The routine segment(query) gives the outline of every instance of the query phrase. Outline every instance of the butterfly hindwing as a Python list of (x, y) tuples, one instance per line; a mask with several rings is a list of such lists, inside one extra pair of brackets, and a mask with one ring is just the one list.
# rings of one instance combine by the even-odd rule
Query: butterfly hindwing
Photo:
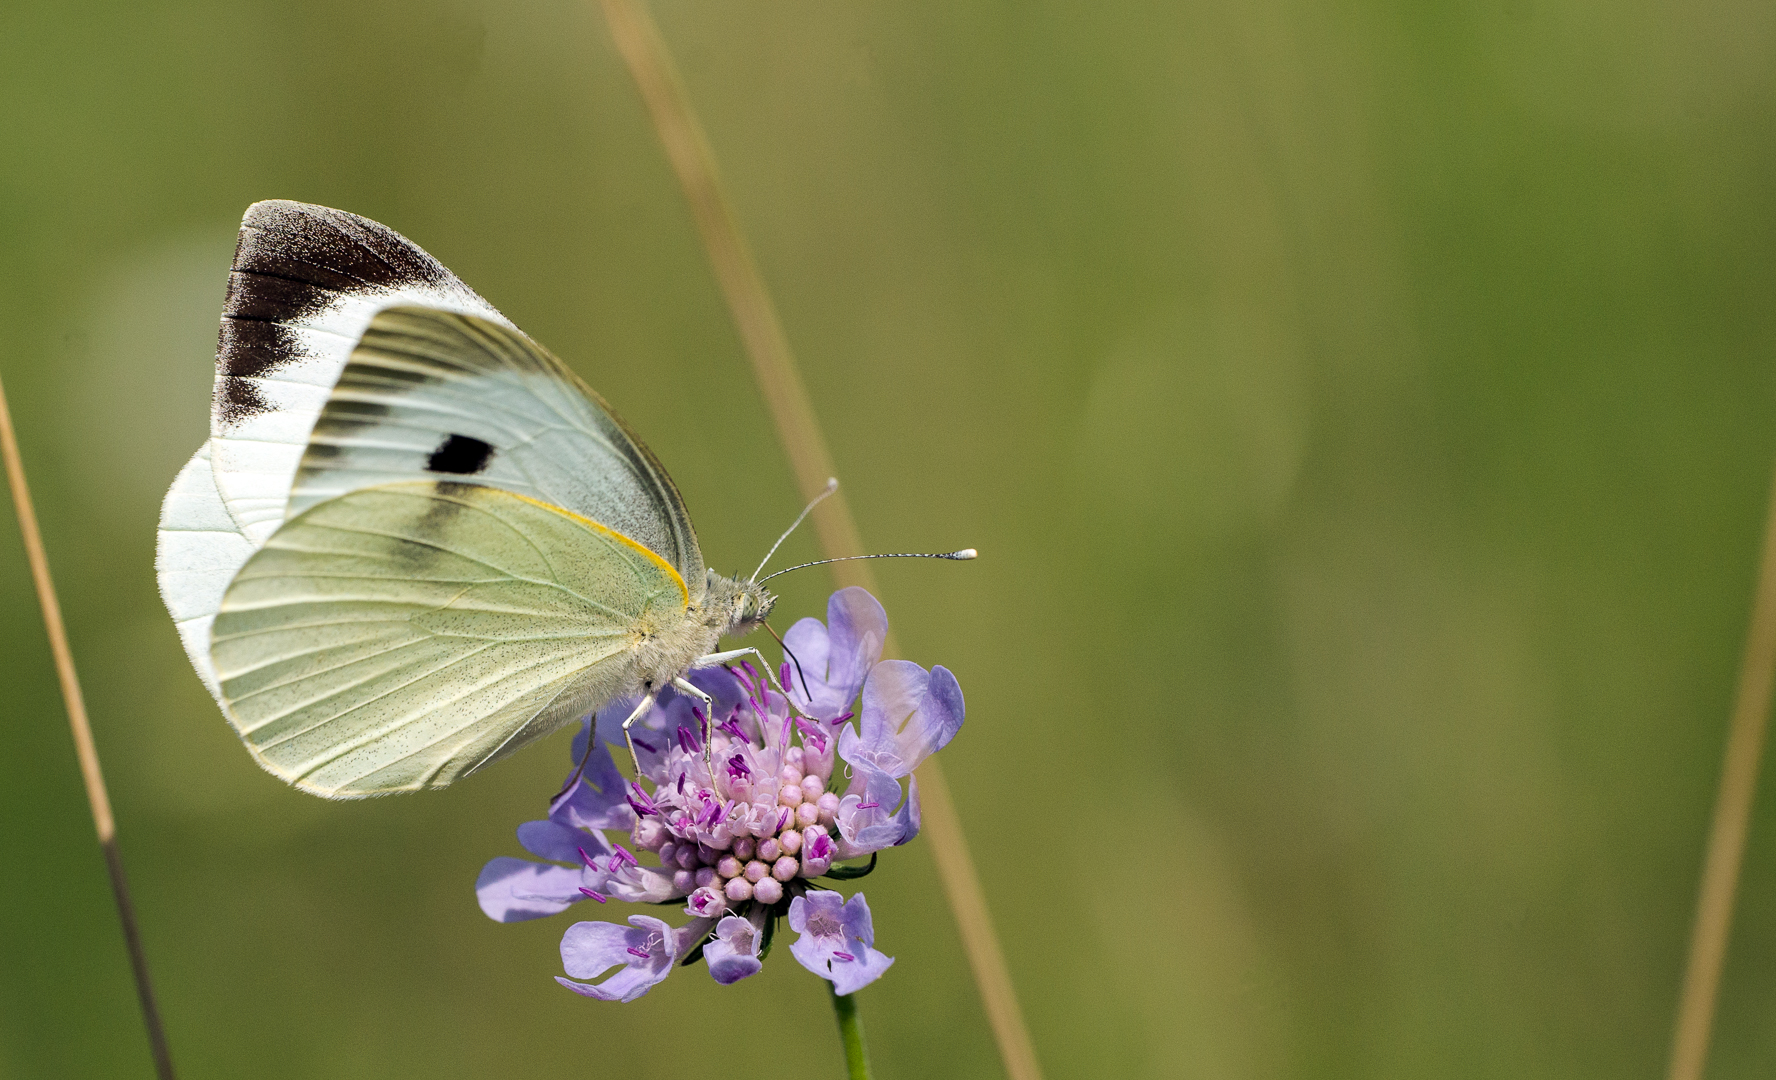
[(502, 324), (505, 318), (427, 253), (384, 225), (342, 211), (287, 201), (265, 201), (250, 206), (243, 219), (222, 318), (212, 414), (212, 464), (218, 493), (241, 531), (254, 545), (262, 542), (286, 518), (286, 499), (312, 428), (362, 332), (378, 309), (403, 302), (471, 313)]
[(282, 526), (233, 578), (213, 624), (211, 653), (227, 716), (263, 767), (305, 790), (338, 799), (443, 785), (569, 722), (618, 691), (633, 647), (652, 627), (683, 619), (689, 593), (673, 567), (625, 537), (556, 507), (501, 489), (449, 481), (412, 481), (362, 488), (317, 504)]
[(560, 506), (637, 541), (670, 563), (690, 588), (692, 604), (700, 601), (705, 587), (704, 568), (689, 515), (665, 469), (598, 396), (558, 360), (519, 331), (481, 317), (426, 308), (396, 307), (379, 312), (367, 327), (315, 424), (288, 498), (289, 515), (355, 488), (422, 477), (463, 480), (508, 490)]

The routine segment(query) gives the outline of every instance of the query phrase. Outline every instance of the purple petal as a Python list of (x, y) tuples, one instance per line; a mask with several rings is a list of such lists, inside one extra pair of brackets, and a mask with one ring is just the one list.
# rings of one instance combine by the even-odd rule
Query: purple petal
[(844, 906), (842, 917), (843, 930), (847, 938), (855, 940), (866, 946), (873, 946), (873, 920), (864, 896), (861, 892), (853, 896)]
[(852, 961), (839, 961), (831, 966), (829, 977), (833, 983), (833, 992), (840, 997), (859, 991), (882, 977), (893, 965), (893, 957), (882, 954), (873, 949), (866, 949), (863, 955)]
[(826, 626), (812, 619), (801, 620), (784, 636), (785, 644), (796, 660), (790, 664), (792, 680), (785, 684), (792, 700), (805, 714), (821, 719), (831, 719), (843, 713), (858, 692), (871, 668), (880, 657), (888, 626), (884, 610), (874, 597), (861, 588), (851, 587), (837, 591), (829, 599)]
[(908, 661), (890, 660), (874, 665), (864, 686), (859, 732), (852, 738), (841, 732), (839, 755), (849, 762), (867, 761), (895, 777), (908, 775), (929, 755), (948, 743), (961, 727), (964, 715), (962, 693), (952, 673), (939, 666), (930, 672)]
[[(640, 699), (632, 697), (621, 697), (608, 702), (595, 713), (595, 725), (597, 737), (602, 743), (619, 747), (626, 746), (621, 724), (633, 711)], [(576, 737), (574, 749), (583, 755), (583, 747)], [(645, 716), (637, 722), (637, 726), (645, 725), (650, 717)], [(578, 755), (572, 761), (577, 764)]]
[[(620, 754), (628, 755), (622, 724), (632, 714), (640, 699), (635, 697), (624, 697), (612, 700), (597, 711), (595, 722), (597, 737), (602, 743), (619, 748)], [(644, 769), (648, 763), (644, 743), (663, 748), (666, 741), (661, 732), (665, 725), (665, 714), (658, 699), (654, 707), (636, 721), (630, 730), (643, 757)]]
[[(893, 775), (905, 775), (904, 763), (899, 754), (898, 736), (902, 728), (915, 714), (929, 684), (929, 673), (917, 664), (901, 660), (888, 660), (878, 664), (872, 669), (863, 689), (857, 740), (850, 748), (855, 756), (847, 761), (867, 760)], [(847, 750), (846, 741), (841, 742), (841, 755)]]
[(673, 876), (658, 867), (640, 866), (625, 866), (615, 873), (602, 876), (600, 890), (626, 902), (637, 903), (657, 903), (687, 895), (685, 890), (677, 889), (673, 883)]
[(704, 957), (713, 978), (722, 985), (729, 985), (758, 972), (762, 966), (757, 956), (761, 934), (760, 928), (748, 919), (729, 915), (717, 925), (716, 937), (704, 947)]
[(580, 995), (606, 1000), (633, 1001), (670, 974), (676, 959), (674, 928), (649, 916), (636, 915), (629, 917), (630, 926), (599, 922), (580, 922), (568, 928), (559, 946), (565, 971), (576, 979), (592, 979), (621, 964), (622, 970), (600, 984), (581, 983), (557, 977), (557, 981)]
[(902, 828), (902, 834), (895, 846), (907, 844), (918, 835), (921, 825), (920, 803), (916, 776), (909, 778), (909, 788), (906, 799), (896, 817), (896, 821)]
[[(600, 742), (587, 760), (579, 781), (551, 807), (550, 819), (575, 828), (629, 830), (637, 818), (626, 799), (626, 781), (616, 769), (607, 744)], [(585, 751), (586, 738), (590, 730), (589, 722), (574, 739), (574, 760), (576, 767)]]
[[(615, 966), (629, 966), (635, 958), (629, 953), (630, 939), (636, 928), (608, 922), (579, 922), (570, 927), (561, 939), (560, 952), (564, 968), (571, 977), (594, 978)], [(668, 927), (660, 933), (670, 933)]]
[(922, 706), (921, 713), (926, 716), (934, 737), (926, 754), (934, 753), (944, 748), (959, 732), (965, 720), (965, 704), (959, 684), (953, 673), (940, 665), (933, 665), (928, 689), (928, 702)]
[(557, 975), (554, 981), (580, 995), (602, 1000), (631, 1001), (644, 995), (660, 979), (652, 979), (646, 974), (628, 967), (601, 984), (580, 983)]
[(594, 856), (608, 854), (611, 849), (601, 834), (590, 833), (548, 820), (523, 822), (517, 829), (518, 840), (526, 850), (540, 857), (564, 863), (579, 864), (581, 860), (578, 850), (583, 847)]
[(852, 783), (840, 803), (835, 819), (841, 841), (838, 857), (851, 858), (902, 843), (906, 832), (907, 822), (899, 818), (891, 808), (903, 805), (899, 781), (866, 761), (859, 761), (854, 768)]
[(582, 877), (578, 869), (536, 863), (510, 857), (499, 857), (490, 861), (477, 878), (476, 891), (479, 906), (488, 917), (503, 924), (558, 914), (585, 897), (578, 892)]
[(791, 930), (802, 936), (790, 947), (804, 965), (815, 971), (814, 963), (824, 963), (831, 951), (840, 947), (843, 933), (843, 896), (831, 890), (813, 889), (793, 899), (788, 912), (788, 922)]
[(738, 679), (723, 666), (695, 668), (686, 675), (687, 680), (714, 698), (713, 713), (718, 723), (726, 718), (745, 701), (746, 694)]
[(853, 961), (836, 961), (830, 965), (828, 977), (833, 984), (834, 992), (840, 996), (849, 995), (877, 980), (893, 965), (895, 959), (869, 947)]
[(824, 709), (829, 695), (825, 681), (830, 649), (830, 638), (826, 627), (817, 619), (807, 617), (797, 621), (783, 635), (786, 652), (781, 679), (792, 701), (806, 714), (817, 707), (813, 703), (817, 697), (823, 704), (818, 707)]
[(880, 977), (895, 961), (873, 948), (873, 925), (870, 912), (863, 894), (859, 892), (846, 903), (843, 916), (847, 952), (853, 955), (853, 960), (834, 963), (831, 968), (834, 992), (842, 996), (852, 993)]
[(835, 685), (860, 687), (872, 666), (879, 660), (888, 630), (888, 622), (883, 606), (869, 593), (858, 586), (837, 590), (829, 599), (827, 615), (831, 648), (828, 660), (828, 681)]

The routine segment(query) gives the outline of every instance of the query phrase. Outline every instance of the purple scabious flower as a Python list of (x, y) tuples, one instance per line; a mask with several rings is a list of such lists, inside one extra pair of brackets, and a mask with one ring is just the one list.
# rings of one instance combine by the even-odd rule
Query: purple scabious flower
[(862, 894), (854, 895), (848, 903), (838, 893), (825, 890), (811, 890), (792, 901), (788, 914), (790, 928), (802, 936), (791, 946), (791, 952), (803, 966), (833, 982), (835, 991), (840, 995), (849, 994), (880, 977), (894, 961), (873, 948), (873, 927), (869, 909)]
[[(802, 965), (847, 995), (880, 977), (894, 961), (876, 950), (869, 909), (861, 893), (848, 900), (814, 881), (859, 878), (874, 868), (878, 851), (911, 841), (920, 828), (915, 766), (952, 740), (965, 718), (960, 687), (947, 669), (879, 659), (888, 625), (881, 605), (865, 590), (848, 587), (829, 599), (827, 624), (804, 618), (784, 636), (791, 657), (781, 671), (787, 695), (773, 690), (752, 665), (694, 670), (687, 678), (715, 701), (709, 717), (696, 699), (667, 689), (631, 730), (642, 775), (628, 781), (611, 757), (634, 701), (616, 700), (583, 721), (571, 751), (583, 768), (544, 819), (519, 826), (519, 844), (544, 862), (502, 856), (487, 863), (475, 884), (480, 908), (495, 921), (513, 922), (556, 914), (584, 901), (681, 906), (691, 921), (676, 928), (651, 915), (632, 914), (626, 923), (576, 922), (562, 938), (563, 986), (587, 997), (628, 1002), (641, 996), (678, 966), (704, 960), (717, 983), (732, 984), (759, 971), (783, 918), (797, 936), (789, 951)], [(868, 855), (868, 866), (837, 865)]]

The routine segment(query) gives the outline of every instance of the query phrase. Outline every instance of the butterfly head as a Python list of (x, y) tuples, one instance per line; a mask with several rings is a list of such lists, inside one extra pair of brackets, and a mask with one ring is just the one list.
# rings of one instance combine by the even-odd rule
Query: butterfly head
[(752, 580), (729, 578), (710, 572), (709, 593), (714, 612), (725, 616), (726, 625), (721, 636), (743, 636), (763, 623), (774, 607), (777, 598), (768, 590)]

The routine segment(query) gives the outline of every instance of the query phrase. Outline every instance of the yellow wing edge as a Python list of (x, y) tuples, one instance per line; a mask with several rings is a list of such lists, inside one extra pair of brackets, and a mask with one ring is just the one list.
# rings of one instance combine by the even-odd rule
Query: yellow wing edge
[(620, 542), (641, 554), (666, 574), (679, 587), (684, 605), (689, 608), (689, 594), (687, 585), (682, 576), (673, 566), (657, 553), (624, 534), (559, 506), (518, 493), (508, 491), (504, 493), (541, 508), (555, 512), (591, 530)]

